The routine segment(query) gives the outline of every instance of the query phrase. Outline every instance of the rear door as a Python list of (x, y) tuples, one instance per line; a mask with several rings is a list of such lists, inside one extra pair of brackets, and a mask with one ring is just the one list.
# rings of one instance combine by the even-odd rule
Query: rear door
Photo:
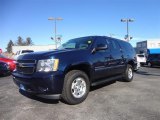
[(110, 56), (109, 66), (110, 66), (112, 73), (111, 71), (110, 75), (117, 75), (123, 73), (124, 73), (125, 68), (124, 57), (121, 50), (120, 46), (117, 40), (115, 39), (108, 38), (108, 40), (107, 40), (109, 44), (111, 53)]

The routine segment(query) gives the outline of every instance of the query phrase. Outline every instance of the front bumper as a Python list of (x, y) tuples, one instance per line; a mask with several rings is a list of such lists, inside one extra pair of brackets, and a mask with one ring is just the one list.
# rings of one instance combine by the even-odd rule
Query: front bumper
[(14, 83), (22, 90), (30, 93), (39, 95), (40, 94), (44, 95), (57, 94), (61, 94), (62, 92), (63, 87), (64, 75), (60, 72), (53, 72), (43, 73), (37, 72), (33, 74), (27, 75), (22, 74), (18, 73), (15, 70), (12, 74)]
[(147, 63), (145, 62), (140, 62), (141, 65), (145, 65)]

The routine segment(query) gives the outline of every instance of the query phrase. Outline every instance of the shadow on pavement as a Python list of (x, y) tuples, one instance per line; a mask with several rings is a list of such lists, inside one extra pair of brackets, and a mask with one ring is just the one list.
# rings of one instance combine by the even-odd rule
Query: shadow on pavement
[(137, 71), (136, 74), (144, 75), (153, 76), (160, 76), (160, 74), (154, 74), (143, 71)]
[(152, 68), (160, 68), (160, 66), (151, 66), (153, 67), (149, 67)]
[(7, 73), (9, 74), (0, 74), (0, 78), (2, 78), (7, 77), (11, 75), (11, 73)]
[[(96, 90), (110, 85), (115, 83), (116, 81), (115, 79), (114, 81), (110, 81), (100, 85), (95, 86), (91, 86), (90, 91), (91, 92)], [(118, 81), (118, 80), (117, 79), (117, 81)]]
[(59, 100), (57, 99), (52, 99), (42, 98), (32, 94), (30, 94), (22, 90), (19, 90), (20, 93), (24, 96), (31, 99), (45, 103), (50, 104), (55, 104), (59, 103)]

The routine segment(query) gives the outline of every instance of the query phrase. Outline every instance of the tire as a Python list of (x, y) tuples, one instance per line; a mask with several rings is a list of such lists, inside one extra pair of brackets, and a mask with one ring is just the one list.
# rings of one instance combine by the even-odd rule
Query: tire
[[(65, 76), (63, 88), (62, 95), (62, 99), (68, 104), (73, 105), (78, 104), (84, 101), (87, 97), (89, 92), (90, 86), (90, 84), (88, 76), (83, 72), (79, 70), (71, 70), (73, 71), (69, 71)], [(81, 84), (78, 84), (79, 83)]]
[(154, 66), (149, 62), (148, 65), (150, 67)]
[(126, 70), (124, 74), (124, 81), (127, 82), (131, 82), (133, 79), (134, 74), (133, 71), (133, 67), (129, 64), (128, 63)]
[(136, 72), (139, 70), (137, 69), (135, 70), (133, 71)]

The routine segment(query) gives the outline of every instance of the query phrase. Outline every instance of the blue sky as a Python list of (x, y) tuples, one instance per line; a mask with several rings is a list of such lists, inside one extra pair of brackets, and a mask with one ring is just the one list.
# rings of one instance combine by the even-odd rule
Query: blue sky
[(7, 44), (10, 40), (16, 41), (18, 36), (20, 36), (24, 39), (30, 36), (35, 45), (45, 45), (55, 43), (49, 38), (54, 35), (54, 22), (47, 19), (50, 17), (61, 17), (65, 20), (57, 22), (57, 31), (59, 35), (62, 35), (62, 43), (69, 39), (77, 37), (93, 35), (107, 35), (114, 34), (114, 37), (119, 38), (123, 38), (126, 33), (126, 24), (119, 21), (122, 18), (132, 18), (136, 20), (129, 24), (130, 32), (129, 32), (133, 38), (130, 42), (134, 47), (137, 41), (149, 39), (160, 39), (160, 4), (160, 0), (0, 0), (0, 47), (5, 51)]

